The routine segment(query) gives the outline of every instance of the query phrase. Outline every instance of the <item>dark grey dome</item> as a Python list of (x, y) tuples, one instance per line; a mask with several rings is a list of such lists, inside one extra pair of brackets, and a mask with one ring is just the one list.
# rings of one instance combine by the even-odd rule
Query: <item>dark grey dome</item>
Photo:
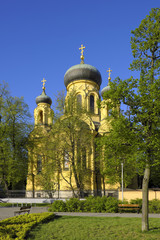
[(109, 84), (101, 90), (101, 95), (103, 98), (103, 94), (106, 92), (110, 90), (110, 88)]
[(37, 97), (36, 98), (36, 103), (38, 106), (38, 103), (47, 103), (51, 105), (52, 103), (52, 101), (50, 97), (46, 95), (45, 90), (44, 88), (43, 91), (41, 95)]
[(88, 64), (77, 64), (79, 65), (75, 65), (68, 69), (68, 70), (65, 74), (64, 79), (64, 83), (67, 88), (67, 86), (68, 84), (74, 81), (83, 79), (92, 81), (96, 83), (100, 86), (102, 81), (100, 72), (94, 67)]

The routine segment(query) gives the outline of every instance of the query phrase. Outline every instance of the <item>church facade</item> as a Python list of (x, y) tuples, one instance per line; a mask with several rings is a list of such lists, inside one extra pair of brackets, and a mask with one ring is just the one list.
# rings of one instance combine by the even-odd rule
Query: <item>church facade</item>
[[(100, 96), (100, 88), (102, 81), (100, 72), (93, 66), (84, 63), (83, 46), (81, 44), (81, 63), (73, 66), (67, 70), (64, 76), (64, 82), (67, 92), (65, 102), (69, 99), (74, 90), (76, 102), (79, 102), (82, 107), (89, 113), (89, 117), (81, 115), (81, 125), (76, 124), (76, 128), (80, 129), (78, 137), (74, 139), (76, 143), (72, 152), (69, 149), (68, 152), (63, 149), (64, 155), (61, 151), (62, 148), (58, 148), (58, 140), (53, 149), (45, 152), (43, 150), (43, 145), (48, 146), (53, 141), (49, 139), (56, 138), (58, 136), (61, 142), (65, 142), (63, 145), (67, 146), (65, 137), (60, 138), (62, 134), (53, 135), (51, 129), (55, 129), (53, 121), (53, 111), (51, 108), (52, 101), (50, 97), (46, 95), (45, 88), (45, 81), (43, 78), (43, 86), (42, 94), (36, 98), (36, 102), (37, 106), (34, 111), (35, 128), (31, 134), (31, 139), (38, 139), (38, 137), (43, 135), (47, 136), (45, 143), (42, 141), (38, 143), (38, 150), (34, 149), (37, 147), (29, 147), (29, 161), (26, 194), (27, 197), (43, 197), (64, 198), (68, 198), (76, 196), (83, 197), (90, 195), (116, 195), (117, 191), (117, 186), (111, 186), (107, 184), (99, 169), (102, 167), (100, 162), (96, 160), (96, 148), (94, 139), (110, 132), (110, 125), (106, 119), (109, 113), (109, 109), (107, 109), (107, 104), (105, 104), (105, 100), (101, 100), (101, 96), (110, 88), (109, 83), (111, 79), (110, 74), (111, 70), (109, 69), (108, 85), (102, 90)], [(53, 181), (50, 179), (48, 185), (43, 185), (44, 181), (44, 177), (42, 185), (39, 180), (43, 173), (44, 165), (52, 161), (51, 157), (48, 156), (50, 151), (54, 156), (54, 164), (56, 173), (54, 173), (53, 188), (49, 184)], [(85, 140), (86, 136), (83, 133), (83, 125), (87, 127), (91, 133), (91, 139), (89, 145)], [(51, 164), (46, 171), (44, 176), (49, 176), (51, 169)], [(82, 167), (78, 167), (78, 172), (76, 172), (76, 166), (80, 163)], [(101, 108), (98, 107), (97, 102), (101, 101)], [(80, 160), (78, 160), (78, 151), (80, 151)], [(64, 117), (62, 115), (60, 122), (64, 121)], [(78, 146), (83, 145), (83, 150)], [(78, 144), (78, 140), (83, 142)], [(80, 135), (82, 135), (82, 140), (80, 139)], [(37, 128), (39, 132), (35, 132)], [(56, 157), (54, 155), (57, 150)], [(63, 124), (60, 124), (61, 128)], [(81, 174), (79, 168), (81, 168)]]

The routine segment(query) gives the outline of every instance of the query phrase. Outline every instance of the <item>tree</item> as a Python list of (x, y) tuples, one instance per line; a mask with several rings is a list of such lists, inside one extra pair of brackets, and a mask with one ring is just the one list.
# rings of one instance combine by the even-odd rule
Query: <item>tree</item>
[(91, 149), (91, 143), (93, 140), (93, 133), (91, 124), (90, 113), (86, 111), (86, 110), (77, 100), (76, 92), (73, 90), (66, 99), (64, 105), (60, 100), (61, 106), (65, 106), (63, 116), (57, 119), (51, 131), (51, 138), (54, 136), (54, 144), (52, 139), (52, 145), (57, 150), (53, 152), (55, 152), (55, 156), (57, 163), (59, 173), (63, 180), (65, 180), (69, 187), (72, 191), (74, 196), (83, 197), (84, 191), (84, 184), (87, 185), (87, 181), (89, 181), (89, 174), (91, 177), (91, 171), (87, 167), (87, 158), (90, 154), (92, 150)]
[[(60, 179), (63, 179), (68, 184), (68, 189), (72, 191), (74, 197), (79, 197), (83, 196), (84, 192), (84, 186), (89, 180), (92, 173), (87, 167), (87, 159), (90, 154), (91, 150), (91, 143), (93, 140), (93, 133), (90, 118), (90, 114), (78, 103), (77, 98), (75, 91), (69, 93), (69, 97), (65, 100), (62, 93), (58, 95), (58, 104), (56, 105), (57, 113), (54, 117), (54, 124), (50, 128), (42, 129), (40, 125), (40, 127), (36, 127), (32, 134), (34, 139), (34, 136), (37, 131), (38, 140), (36, 146), (35, 144), (33, 152), (39, 152), (43, 153), (45, 160), (47, 158), (46, 165), (43, 160), (43, 168), (41, 173), (38, 177), (40, 185), (45, 191), (50, 188), (54, 191), (59, 184)], [(47, 171), (47, 179), (45, 174), (47, 167), (50, 171)]]
[[(104, 159), (105, 160), (102, 165), (101, 168), (101, 173), (104, 177), (104, 179), (106, 175), (106, 181), (110, 184), (112, 185), (117, 183), (121, 184), (121, 165), (123, 162), (124, 166), (124, 171), (123, 178), (124, 184), (126, 187), (130, 184), (137, 173), (137, 168), (134, 162), (136, 153), (134, 148), (133, 145), (133, 141), (135, 144), (135, 137), (133, 132), (131, 131), (130, 124), (126, 118), (122, 115), (118, 116), (118, 117), (111, 121), (110, 125), (111, 129), (110, 128), (110, 133), (105, 134), (104, 136), (97, 139), (97, 149), (99, 153), (98, 157), (99, 161), (100, 159)], [(115, 118), (115, 110), (114, 112), (114, 116)], [(112, 118), (113, 116), (113, 111), (112, 113)], [(118, 112), (116, 114), (119, 115)]]
[(19, 184), (24, 187), (27, 173), (27, 147), (26, 147), (28, 135), (31, 129), (31, 125), (27, 123), (30, 118), (30, 114), (29, 113), (27, 104), (24, 103), (23, 98), (12, 97), (9, 92), (5, 83), (0, 84), (0, 100), (1, 104), (0, 113), (1, 118), (0, 125), (0, 182), (7, 192), (9, 188), (13, 189), (17, 188)]
[[(115, 110), (112, 113), (113, 120), (111, 124), (111, 134), (110, 132), (111, 143), (110, 148), (115, 147), (116, 151), (110, 152), (113, 159), (113, 154), (117, 153), (118, 146), (120, 146), (118, 150), (119, 157), (123, 158), (127, 150), (127, 158), (132, 160), (131, 162), (136, 166), (139, 174), (143, 172), (143, 179), (142, 190), (143, 194), (142, 215), (142, 231), (146, 231), (149, 229), (148, 216), (148, 187), (150, 176), (150, 172), (153, 166), (159, 165), (160, 161), (159, 151), (160, 147), (160, 79), (159, 75), (160, 69), (160, 8), (152, 9), (150, 13), (141, 23), (139, 27), (132, 31), (131, 46), (134, 59), (131, 65), (130, 69), (139, 71), (140, 75), (139, 79), (135, 79), (131, 78), (127, 80), (123, 81), (118, 78), (111, 85), (111, 89), (105, 94), (105, 98), (111, 100), (107, 103), (110, 104), (110, 108), (115, 108), (116, 105), (123, 103), (128, 107), (124, 108), (123, 115), (118, 118)], [(109, 143), (104, 138), (103, 146), (107, 149)], [(116, 140), (115, 136), (118, 136), (117, 141)]]

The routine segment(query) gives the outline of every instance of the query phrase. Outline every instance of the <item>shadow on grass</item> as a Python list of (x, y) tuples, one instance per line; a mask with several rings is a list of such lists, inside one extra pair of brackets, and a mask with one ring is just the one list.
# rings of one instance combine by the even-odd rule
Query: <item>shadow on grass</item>
[(149, 231), (159, 230), (160, 232), (160, 227), (152, 227), (154, 228), (149, 228)]

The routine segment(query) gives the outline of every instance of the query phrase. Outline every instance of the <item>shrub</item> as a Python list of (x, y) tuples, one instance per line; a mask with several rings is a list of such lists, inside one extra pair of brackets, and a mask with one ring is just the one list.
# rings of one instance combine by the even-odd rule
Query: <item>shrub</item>
[(139, 204), (140, 210), (141, 212), (142, 206), (142, 199), (136, 198), (138, 199), (134, 199), (130, 200), (130, 204)]
[(87, 197), (84, 203), (84, 209), (83, 207), (84, 212), (91, 212), (91, 208), (93, 210), (94, 209), (95, 197), (91, 196)]
[(66, 201), (66, 208), (68, 212), (82, 212), (83, 209), (81, 208), (82, 206), (81, 201), (79, 199), (75, 198), (70, 198), (70, 199)]
[(107, 196), (100, 197), (96, 197), (90, 196), (85, 199), (87, 200), (80, 200), (76, 198), (72, 198), (64, 202), (62, 200), (58, 200), (54, 201), (50, 208), (49, 207), (49, 211), (56, 212), (67, 212), (65, 211), (72, 212), (117, 212), (118, 210), (118, 200), (117, 200), (113, 197), (105, 197)]
[(48, 210), (48, 211), (53, 212), (66, 212), (67, 210), (66, 206), (66, 202), (65, 202), (61, 200), (57, 200), (53, 202), (51, 206)]
[(118, 200), (116, 198), (112, 197), (108, 197), (106, 202), (105, 205), (105, 211), (109, 213), (113, 213), (118, 212)]
[(0, 221), (0, 234), (1, 238), (0, 239), (3, 240), (10, 239), (10, 240), (14, 239), (21, 240), (25, 238), (32, 228), (38, 224), (39, 223), (48, 221), (54, 218), (54, 214), (50, 213), (38, 213), (36, 214), (26, 214), (17, 216)]
[(87, 212), (117, 212), (118, 210), (118, 200), (117, 200), (113, 197), (105, 197), (107, 196), (99, 197), (95, 197), (91, 196), (87, 198), (86, 199), (86, 200), (84, 204), (84, 211)]
[(91, 211), (92, 212), (105, 212), (105, 206), (107, 199), (107, 197), (105, 196), (101, 197), (97, 196), (99, 197), (95, 197), (93, 200)]
[(160, 213), (160, 200), (158, 200), (154, 199), (154, 200), (149, 201), (149, 213)]
[(122, 202), (122, 200), (118, 200), (118, 204), (128, 204), (129, 203), (125, 198)]
[[(149, 203), (149, 213), (160, 213), (160, 200), (154, 199), (155, 200), (150, 200)], [(139, 204), (141, 210), (142, 208), (142, 199), (134, 199), (129, 202), (132, 204)]]

